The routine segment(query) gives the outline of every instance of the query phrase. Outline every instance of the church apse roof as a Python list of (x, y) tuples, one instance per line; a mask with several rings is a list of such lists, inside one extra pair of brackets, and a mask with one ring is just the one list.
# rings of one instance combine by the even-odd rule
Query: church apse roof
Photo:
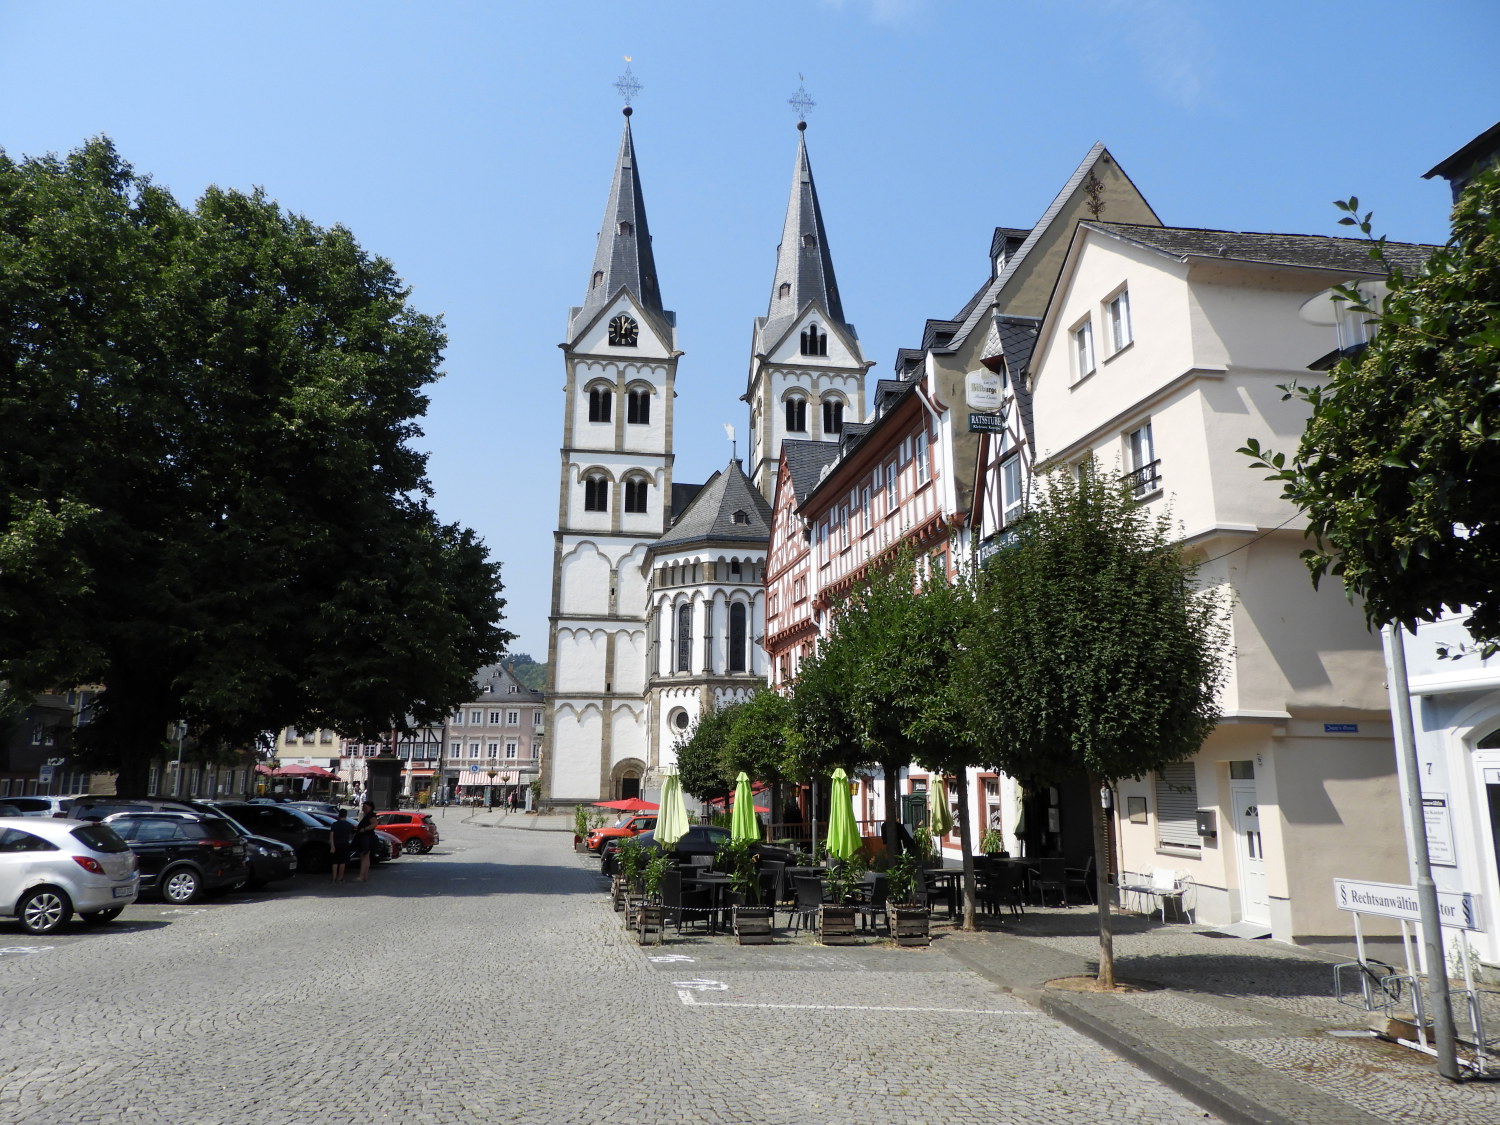
[(772, 516), (770, 505), (745, 475), (738, 461), (731, 461), (727, 467), (719, 471), (703, 485), (667, 531), (651, 545), (652, 552), (703, 542), (765, 544), (769, 541)]

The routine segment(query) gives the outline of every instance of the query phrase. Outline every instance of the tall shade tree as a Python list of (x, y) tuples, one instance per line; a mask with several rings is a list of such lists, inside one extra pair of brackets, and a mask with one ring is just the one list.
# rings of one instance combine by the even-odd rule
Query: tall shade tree
[[(1283, 496), (1306, 512), (1315, 546), (1303, 553), (1315, 583), (1327, 574), (1341, 577), (1350, 596), (1361, 596), (1369, 623), (1399, 622), (1409, 629), (1459, 607), (1470, 607), (1469, 630), (1487, 653), (1500, 646), (1500, 607), (1495, 576), (1500, 570), (1500, 349), (1500, 169), (1475, 176), (1454, 205), (1451, 238), (1410, 275), (1389, 266), (1389, 294), (1376, 307), (1351, 287), (1338, 291), (1376, 330), (1363, 354), (1339, 361), (1321, 386), (1288, 389), (1311, 407), (1307, 427), (1291, 457), (1249, 441), (1241, 451), (1283, 485)], [(1340, 221), (1371, 234), (1371, 217), (1352, 199), (1337, 205), (1348, 213)], [(1372, 258), (1386, 264), (1384, 239), (1371, 241)]]
[(736, 770), (731, 770), (728, 763), (728, 747), (730, 732), (735, 722), (737, 705), (730, 705), (702, 713), (687, 736), (676, 741), (675, 750), (676, 764), (683, 790), (701, 800), (724, 798), (733, 790)]
[(792, 738), (793, 710), (790, 698), (766, 686), (736, 707), (726, 742), (726, 764), (729, 772), (745, 771), (752, 779), (769, 784), (771, 791), (771, 824), (781, 822), (784, 812), (783, 787), (790, 764), (789, 745)]
[[(1091, 459), (1077, 475), (1060, 469), (1045, 476), (1035, 504), (1018, 526), (1015, 545), (990, 559), (981, 576), (978, 611), (961, 652), (959, 695), (994, 766), (1024, 781), (1053, 784), (1086, 776), (1092, 794), (1124, 777), (1135, 777), (1193, 756), (1219, 720), (1218, 695), (1227, 671), (1228, 608), (1220, 590), (1201, 590), (1166, 515), (1154, 518), (1133, 500), (1128, 482), (1105, 478)], [(1097, 796), (1091, 801), (1098, 887), (1101, 986), (1115, 986), (1103, 811)]]
[(80, 766), (117, 770), (120, 793), (141, 793), (170, 723), (186, 720), (200, 745), (242, 745), (279, 726), (324, 727), (368, 740), (391, 728), (437, 722), (472, 694), (472, 673), (503, 651), (499, 570), (470, 531), (440, 522), (429, 507), (424, 455), (412, 448), (445, 342), (438, 320), (415, 311), (390, 263), (366, 253), (344, 228), (323, 229), (255, 194), (212, 188), (190, 209), (134, 171), (103, 138), (62, 158), (0, 159), (0, 583), (0, 676), (16, 693), (91, 683), (104, 688), (75, 745)]

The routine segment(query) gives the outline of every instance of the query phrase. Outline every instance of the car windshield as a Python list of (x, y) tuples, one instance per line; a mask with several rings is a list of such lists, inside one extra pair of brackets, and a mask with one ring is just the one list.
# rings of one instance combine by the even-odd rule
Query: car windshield
[(104, 852), (121, 852), (130, 850), (128, 844), (108, 825), (90, 823), (72, 829), (71, 835), (86, 846), (94, 850)]

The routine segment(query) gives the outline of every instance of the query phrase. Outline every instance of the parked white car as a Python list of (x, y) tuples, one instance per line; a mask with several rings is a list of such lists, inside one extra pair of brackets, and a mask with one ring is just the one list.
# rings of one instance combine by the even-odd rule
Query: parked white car
[(49, 934), (63, 925), (77, 912), (85, 923), (97, 925), (111, 921), (139, 896), (138, 857), (115, 831), (104, 825), (64, 819), (17, 817), (0, 819), (0, 916), (16, 917), (26, 933)]

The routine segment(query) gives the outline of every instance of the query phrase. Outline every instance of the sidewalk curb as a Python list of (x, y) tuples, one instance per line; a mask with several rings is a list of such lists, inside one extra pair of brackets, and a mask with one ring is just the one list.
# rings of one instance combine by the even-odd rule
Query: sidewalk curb
[(1040, 1008), (1043, 1012), (1126, 1059), (1189, 1100), (1231, 1125), (1302, 1125), (1301, 1119), (1283, 1114), (1263, 1104), (1246, 1101), (1243, 1095), (1209, 1075), (1118, 1029), (1053, 990), (1016, 990), (1017, 995)]

